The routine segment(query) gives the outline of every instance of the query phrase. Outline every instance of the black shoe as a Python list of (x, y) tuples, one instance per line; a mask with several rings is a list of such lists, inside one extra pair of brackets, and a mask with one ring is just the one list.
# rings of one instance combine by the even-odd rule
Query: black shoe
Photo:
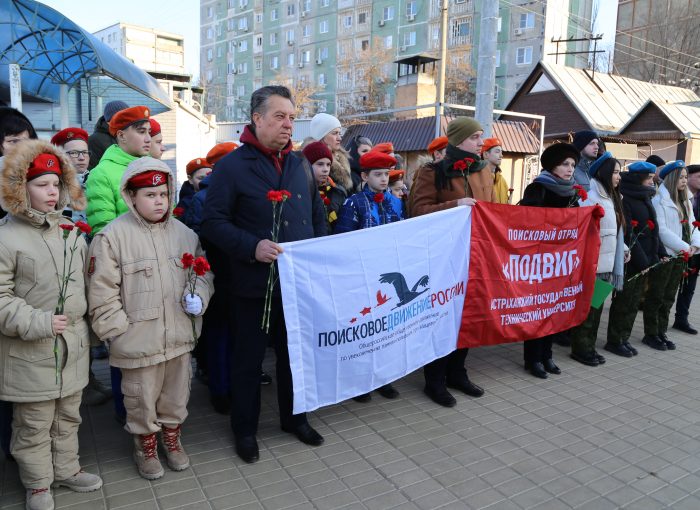
[(585, 365), (594, 367), (600, 364), (596, 355), (592, 352), (584, 354), (578, 354), (572, 352), (570, 355), (571, 358)]
[(623, 342), (623, 344), (633, 356), (637, 356), (638, 355), (638, 351), (628, 342)]
[(311, 446), (319, 446), (324, 443), (324, 438), (314, 429), (307, 423), (300, 425), (295, 428), (282, 427), (282, 430), (295, 435), (301, 442)]
[(377, 392), (384, 397), (388, 399), (394, 399), (398, 397), (399, 393), (391, 384), (387, 384), (377, 389)]
[(457, 403), (455, 398), (444, 388), (439, 389), (441, 390), (436, 390), (426, 386), (424, 389), (424, 393), (434, 402), (444, 407), (454, 407)]
[(235, 449), (238, 456), (247, 463), (253, 463), (259, 460), (259, 451), (257, 442), (255, 436), (247, 436), (243, 437), (235, 437)]
[(548, 374), (545, 370), (544, 366), (540, 361), (535, 363), (525, 363), (525, 370), (529, 371), (533, 376), (543, 379), (548, 379)]
[(604, 356), (601, 355), (595, 351), (593, 353), (597, 360), (599, 365), (605, 364), (606, 360)]
[(623, 344), (612, 344), (608, 342), (604, 347), (605, 350), (619, 356), (629, 358), (633, 357), (632, 352)]
[(543, 363), (544, 369), (549, 373), (558, 375), (562, 373), (561, 372), (560, 368), (553, 362), (553, 359), (549, 358), (550, 359), (546, 359)]
[(458, 381), (453, 381), (448, 378), (446, 382), (446, 386), (461, 391), (466, 394), (473, 397), (477, 398), (483, 396), (484, 392), (482, 388), (477, 385), (473, 383), (466, 377)]
[(269, 375), (263, 371), (261, 372), (260, 381), (260, 385), (269, 385), (272, 383), (272, 379), (270, 375)]
[(680, 322), (676, 321), (673, 325), (673, 328), (692, 335), (696, 335), (698, 334), (698, 330), (696, 329), (687, 322)]
[(355, 397), (353, 397), (353, 400), (357, 402), (364, 403), (371, 401), (371, 393), (365, 393), (367, 394), (362, 394)]
[(670, 341), (667, 336), (666, 333), (660, 333), (658, 336), (660, 340), (661, 340), (668, 350), (675, 350), (676, 346), (674, 342)]
[(642, 340), (642, 343), (656, 350), (662, 351), (666, 351), (667, 347), (663, 341), (659, 337), (655, 335), (645, 335)]
[(210, 397), (210, 401), (215, 411), (220, 414), (225, 415), (229, 415), (231, 407), (231, 398), (227, 395), (218, 395), (212, 394)]

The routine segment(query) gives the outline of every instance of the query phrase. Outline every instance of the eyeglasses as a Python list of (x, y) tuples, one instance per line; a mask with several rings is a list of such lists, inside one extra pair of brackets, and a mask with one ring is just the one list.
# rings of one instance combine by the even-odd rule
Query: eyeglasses
[(84, 151), (72, 150), (70, 151), (66, 151), (67, 155), (74, 159), (77, 159), (81, 157), (87, 158), (91, 155), (91, 151), (88, 150)]

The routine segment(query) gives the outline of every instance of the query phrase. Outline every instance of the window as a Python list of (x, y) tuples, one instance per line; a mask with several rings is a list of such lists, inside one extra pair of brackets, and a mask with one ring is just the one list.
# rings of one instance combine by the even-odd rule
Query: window
[(228, 53), (232, 53), (235, 52), (235, 48), (237, 44), (237, 42), (235, 41), (229, 41), (229, 44)]
[(263, 45), (263, 37), (261, 36), (257, 36), (256, 39), (255, 43), (256, 47), (261, 48)]
[(273, 21), (277, 20), (278, 18), (278, 11), (276, 8), (271, 10), (271, 15), (270, 19)]
[(228, 63), (227, 66), (227, 74), (233, 74), (233, 71), (235, 67), (235, 64), (232, 63)]
[(241, 7), (239, 8), (243, 8), (247, 7), (248, 3), (248, 0), (240, 0), (239, 6)]
[(409, 17), (415, 17), (417, 13), (416, 1), (408, 1), (406, 4), (406, 16)]
[(248, 62), (245, 62), (238, 64), (238, 73), (241, 74), (246, 74), (248, 70), (247, 63)]
[(248, 29), (247, 18), (243, 17), (245, 18), (240, 18), (238, 21), (238, 29), (244, 31)]
[(291, 53), (287, 55), (287, 65), (291, 67), (293, 67), (295, 63), (295, 57), (294, 53)]
[(270, 68), (273, 69), (277, 69), (279, 66), (279, 60), (278, 56), (272, 56), (270, 59)]
[(302, 12), (310, 12), (311, 10), (311, 0), (303, 0), (302, 3), (302, 9), (301, 7)]
[(286, 33), (286, 40), (289, 42), (294, 42), (295, 38), (295, 33), (293, 29), (289, 29)]
[(532, 58), (532, 46), (528, 47), (523, 47), (517, 48), (516, 53), (516, 65), (526, 65), (531, 64)]
[(247, 40), (241, 40), (239, 43), (238, 51), (240, 52), (244, 52), (248, 50), (248, 47)]
[(261, 23), (263, 22), (263, 15), (262, 13), (258, 13), (257, 15), (256, 13), (255, 19), (256, 23), (260, 24)]
[(352, 15), (347, 15), (343, 17), (343, 27), (345, 28), (349, 28), (352, 26), (352, 22), (353, 18)]
[(207, 61), (212, 61), (213, 59), (213, 51), (210, 47), (208, 50), (207, 48)]
[(276, 45), (278, 40), (278, 34), (275, 32), (274, 32), (270, 34), (270, 44), (272, 45)]
[(386, 49), (391, 49), (393, 46), (393, 36), (391, 35), (384, 37), (384, 44)]
[(521, 29), (534, 28), (534, 13), (520, 13), (519, 28)]
[(416, 33), (417, 32), (414, 31), (410, 32), (406, 32), (404, 33), (403, 42), (403, 46), (414, 46), (416, 43)]
[(218, 24), (216, 27), (216, 32), (218, 37), (221, 37), (222, 33), (222, 25), (224, 24)]
[(311, 51), (309, 50), (305, 50), (302, 54), (302, 59), (304, 63), (309, 63), (311, 60)]
[(501, 51), (497, 49), (495, 63), (495, 67), (500, 67), (501, 63)]
[(495, 84), (494, 89), (494, 101), (497, 101), (499, 96), (499, 88), (498, 84)]
[(234, 30), (235, 26), (235, 21), (233, 18), (229, 18), (227, 21), (227, 30), (230, 31)]
[(321, 0), (320, 5), (322, 7), (328, 7), (330, 4), (330, 0)]
[(467, 37), (470, 35), (471, 27), (471, 20), (468, 18), (461, 18), (456, 20), (453, 24), (453, 38)]
[(208, 82), (211, 82), (213, 77), (213, 74), (211, 70), (208, 70), (206, 74), (206, 78)]
[(304, 25), (302, 30), (303, 32), (303, 37), (311, 37), (312, 33), (312, 26), (309, 24), (305, 25)]
[(326, 79), (326, 75), (323, 73), (322, 73), (318, 75), (318, 85), (320, 86), (324, 86), (327, 84)]
[(364, 13), (358, 13), (358, 24), (365, 24), (367, 21), (367, 13), (362, 12)]
[(502, 19), (500, 16), (497, 20), (497, 32), (500, 33), (502, 29)]
[(369, 40), (362, 40), (361, 43), (361, 47), (362, 51), (367, 51), (369, 48)]
[(324, 20), (320, 22), (319, 27), (319, 33), (328, 33), (329, 29), (329, 24), (327, 20)]
[(295, 4), (293, 3), (291, 3), (287, 5), (287, 16), (294, 16), (296, 11), (295, 10)]
[(206, 38), (207, 40), (211, 40), (213, 37), (213, 30), (210, 28), (208, 28), (206, 32)]
[(223, 48), (220, 46), (218, 46), (217, 49), (217, 58), (221, 58), (223, 53)]
[(320, 50), (319, 54), (322, 59), (327, 59), (328, 57), (328, 47), (324, 47)]
[(240, 98), (241, 97), (245, 95), (245, 85), (239, 85), (237, 88), (237, 94)]
[(383, 8), (383, 15), (382, 19), (385, 21), (394, 20), (395, 10), (394, 6), (388, 6)]
[(211, 7), (207, 7), (207, 16), (208, 18), (212, 18), (213, 16), (213, 8)]
[(255, 62), (255, 68), (258, 72), (259, 71), (262, 69), (262, 60), (258, 59)]

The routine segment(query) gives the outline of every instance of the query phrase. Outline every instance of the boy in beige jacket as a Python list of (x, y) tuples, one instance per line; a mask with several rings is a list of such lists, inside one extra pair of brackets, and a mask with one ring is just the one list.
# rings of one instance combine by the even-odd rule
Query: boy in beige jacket
[[(81, 420), (79, 409), (83, 389), (88, 383), (89, 343), (83, 270), (88, 249), (79, 229), (71, 220), (62, 216), (62, 211), (69, 203), (75, 209), (84, 209), (85, 201), (74, 168), (63, 152), (43, 140), (22, 141), (6, 160), (0, 179), (0, 204), (9, 214), (0, 221), (0, 375), (0, 400), (13, 402), (11, 452), (18, 464), (20, 478), (26, 490), (26, 508), (30, 510), (50, 510), (55, 508), (50, 486), (64, 486), (79, 493), (97, 490), (103, 485), (100, 477), (81, 471), (78, 453), (78, 430)], [(57, 313), (59, 298), (59, 282), (70, 259), (64, 249), (64, 243), (70, 248), (75, 247), (71, 265), (72, 277), (68, 282), (62, 313)]]
[(191, 355), (195, 342), (191, 320), (195, 321), (196, 336), (201, 332), (201, 316), (213, 291), (213, 276), (209, 273), (196, 279), (195, 294), (190, 295), (186, 271), (181, 262), (183, 253), (190, 253), (197, 257), (203, 254), (197, 235), (170, 215), (171, 203), (175, 196), (175, 187), (168, 165), (149, 156), (130, 162), (121, 180), (120, 192), (130, 212), (115, 219), (95, 236), (90, 246), (87, 272), (89, 312), (93, 330), (109, 347), (110, 365), (122, 369), (122, 388), (127, 415), (125, 429), (134, 436), (134, 459), (141, 477), (153, 480), (163, 476), (164, 471), (158, 457), (156, 434), (161, 431), (169, 467), (176, 471), (187, 469), (190, 461), (180, 442), (181, 426), (187, 415), (186, 408), (190, 393)]

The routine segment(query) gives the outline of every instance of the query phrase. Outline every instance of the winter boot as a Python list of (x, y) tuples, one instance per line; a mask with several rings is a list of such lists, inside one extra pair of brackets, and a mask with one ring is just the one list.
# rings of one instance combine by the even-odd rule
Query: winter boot
[(164, 470), (158, 457), (157, 446), (157, 440), (156, 433), (152, 433), (147, 435), (134, 435), (134, 450), (133, 457), (140, 475), (144, 478), (150, 480), (160, 479), (164, 474)]
[(74, 475), (64, 480), (56, 481), (53, 483), (53, 487), (65, 487), (73, 491), (82, 493), (95, 491), (101, 488), (103, 484), (102, 479), (98, 476), (81, 470)]
[(25, 506), (26, 510), (54, 510), (54, 501), (49, 488), (42, 488), (38, 489), (26, 489), (26, 501)]
[(170, 468), (174, 471), (181, 471), (189, 468), (190, 462), (188, 457), (182, 446), (180, 439), (181, 429), (181, 425), (179, 425), (175, 428), (169, 428), (163, 425), (162, 428), (162, 437), (164, 446), (166, 451), (167, 463)]

